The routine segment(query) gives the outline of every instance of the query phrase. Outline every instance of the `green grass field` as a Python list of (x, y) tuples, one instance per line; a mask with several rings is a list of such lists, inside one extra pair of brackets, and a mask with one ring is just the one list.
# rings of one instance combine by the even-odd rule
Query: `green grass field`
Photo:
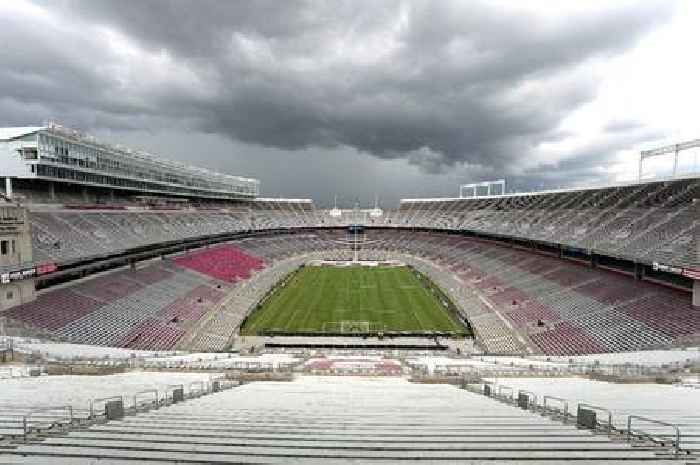
[(390, 267), (384, 268), (352, 267), (346, 268), (307, 266), (296, 272), (284, 287), (280, 286), (247, 320), (241, 330), (241, 335), (253, 335), (265, 330), (293, 332), (313, 331), (326, 332), (411, 331), (436, 331), (453, 332), (460, 335), (466, 332), (465, 328), (444, 309), (438, 299), (414, 274), (408, 267)]

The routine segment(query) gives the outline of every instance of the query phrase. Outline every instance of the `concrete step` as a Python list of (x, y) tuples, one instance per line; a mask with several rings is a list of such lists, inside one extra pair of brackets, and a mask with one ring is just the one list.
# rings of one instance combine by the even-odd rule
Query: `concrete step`
[[(108, 458), (104, 456), (99, 459), (92, 457), (80, 457), (68, 455), (51, 455), (32, 455), (20, 456), (4, 455), (0, 463), (7, 464), (45, 465), (48, 463), (52, 465), (122, 465), (159, 465), (192, 464), (202, 465), (215, 462), (193, 459), (184, 461), (165, 458), (159, 459), (151, 457), (144, 461), (137, 458)], [(217, 463), (242, 465), (247, 464), (279, 464), (302, 463), (306, 465), (357, 465), (368, 461), (359, 462), (353, 459), (314, 459), (306, 458), (302, 460), (276, 459), (250, 457), (233, 461), (221, 461)], [(685, 463), (668, 459), (657, 458), (653, 459), (591, 459), (579, 463), (585, 464), (594, 463), (600, 465), (669, 465), (677, 463)], [(465, 458), (453, 460), (434, 460), (428, 459), (420, 460), (420, 465), (443, 465), (447, 464), (464, 465), (512, 465), (520, 463), (516, 460), (502, 459), (494, 459), (486, 461), (477, 459), (473, 460)], [(567, 459), (557, 459), (537, 460), (527, 460), (527, 465), (571, 465), (571, 461)], [(408, 463), (404, 460), (375, 459), (368, 462), (374, 465), (396, 465)]]
[(326, 426), (312, 426), (292, 425), (288, 426), (248, 425), (218, 425), (165, 422), (155, 422), (131, 420), (114, 422), (110, 425), (123, 429), (151, 427), (152, 428), (163, 428), (171, 430), (199, 431), (275, 433), (280, 434), (305, 432), (307, 434), (314, 434), (325, 435), (330, 433), (341, 432), (346, 435), (359, 434), (394, 435), (398, 433), (402, 434), (429, 435), (456, 434), (489, 433), (493, 435), (513, 433), (540, 433), (544, 434), (555, 433), (567, 428), (562, 425), (534, 425), (530, 426), (520, 425), (492, 425), (480, 427), (476, 425), (472, 427), (403, 427), (399, 425), (394, 425), (387, 427), (364, 427), (358, 426), (346, 427), (342, 425)]
[[(91, 434), (91, 432), (83, 432), (65, 437), (47, 439), (43, 444), (69, 444), (94, 445), (96, 440), (101, 444), (125, 445), (125, 447), (158, 446), (186, 445), (190, 447), (207, 446), (220, 446), (250, 448), (303, 449), (365, 450), (380, 451), (450, 451), (493, 450), (544, 450), (561, 451), (584, 450), (629, 450), (628, 444), (609, 441), (590, 442), (584, 441), (571, 442), (557, 441), (552, 442), (542, 441), (468, 441), (447, 443), (441, 442), (387, 442), (375, 440), (362, 442), (356, 441), (321, 441), (310, 439), (304, 441), (292, 440), (254, 440), (250, 439), (233, 441), (229, 438), (207, 438), (173, 435), (152, 435), (141, 437), (133, 435)], [(635, 447), (635, 451), (651, 448)]]
[[(301, 432), (297, 430), (280, 431), (276, 430), (262, 431), (245, 428), (235, 429), (228, 428), (212, 429), (197, 429), (189, 427), (175, 428), (168, 428), (161, 426), (131, 426), (117, 425), (113, 422), (108, 424), (93, 426), (88, 430), (95, 432), (108, 432), (128, 434), (162, 434), (166, 432), (173, 434), (182, 434), (194, 436), (243, 438), (248, 437), (320, 438), (341, 439), (350, 438), (358, 440), (370, 440), (380, 438), (384, 440), (392, 439), (399, 440), (458, 440), (472, 438), (476, 440), (480, 439), (519, 438), (527, 440), (540, 440), (554, 438), (573, 438), (580, 439), (593, 438), (590, 432), (573, 428), (562, 428), (557, 430), (535, 431), (524, 431), (520, 429), (505, 431), (500, 430), (491, 432), (475, 430), (468, 432), (446, 432), (430, 433), (418, 431), (404, 432), (394, 432), (390, 430), (370, 433), (363, 430), (355, 431), (342, 430), (337, 432), (321, 431)], [(602, 435), (594, 438), (604, 438)]]
[(605, 436), (595, 436), (587, 433), (566, 435), (567, 434), (553, 435), (549, 434), (531, 435), (477, 435), (427, 436), (423, 435), (405, 436), (347, 435), (327, 435), (323, 436), (298, 434), (282, 435), (257, 435), (253, 433), (230, 434), (218, 433), (171, 432), (163, 429), (139, 430), (128, 430), (108, 429), (104, 427), (94, 427), (88, 430), (71, 432), (71, 437), (101, 437), (119, 439), (126, 439), (140, 438), (157, 440), (164, 439), (185, 437), (189, 440), (220, 441), (227, 443), (234, 441), (274, 441), (278, 443), (319, 442), (365, 443), (374, 442), (385, 444), (451, 444), (474, 443), (531, 443), (535, 440), (542, 443), (565, 444), (587, 444), (608, 443), (612, 441)]
[(97, 445), (92, 442), (84, 445), (77, 443), (60, 444), (55, 442), (22, 446), (20, 453), (28, 453), (64, 456), (88, 456), (96, 458), (135, 458), (141, 460), (155, 459), (186, 462), (193, 461), (220, 463), (248, 461), (253, 458), (264, 459), (279, 459), (293, 461), (312, 459), (336, 459), (369, 460), (388, 459), (400, 461), (437, 460), (448, 461), (507, 459), (529, 461), (534, 459), (549, 460), (559, 459), (566, 460), (618, 459), (622, 460), (639, 459), (658, 459), (653, 451), (622, 448), (615, 450), (542, 450), (520, 449), (504, 450), (500, 448), (460, 451), (376, 451), (321, 449), (284, 449), (225, 446), (213, 446), (178, 444), (160, 444), (146, 443), (128, 447), (120, 442), (102, 441)]

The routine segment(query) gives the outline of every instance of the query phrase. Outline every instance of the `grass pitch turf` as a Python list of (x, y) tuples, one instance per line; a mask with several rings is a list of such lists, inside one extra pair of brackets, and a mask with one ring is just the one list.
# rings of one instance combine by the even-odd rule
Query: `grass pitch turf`
[(241, 330), (241, 335), (253, 335), (265, 330), (293, 332), (317, 331), (322, 332), (413, 331), (442, 331), (465, 335), (466, 329), (444, 309), (438, 299), (409, 267), (337, 267), (307, 266), (295, 273), (287, 283), (275, 290), (247, 320)]

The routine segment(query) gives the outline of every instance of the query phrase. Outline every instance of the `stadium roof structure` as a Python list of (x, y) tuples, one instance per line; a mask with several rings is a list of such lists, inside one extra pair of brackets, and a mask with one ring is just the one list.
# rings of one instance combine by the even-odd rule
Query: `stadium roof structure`
[(93, 137), (57, 124), (50, 123), (44, 126), (0, 128), (0, 154), (3, 158), (3, 169), (0, 175), (8, 178), (37, 179), (149, 193), (223, 199), (248, 199), (258, 197), (260, 181), (256, 179), (226, 174), (162, 158), (146, 152), (101, 142)]
[(6, 141), (10, 140), (35, 133), (41, 130), (47, 128), (44, 126), (33, 126), (29, 127), (16, 127), (0, 128), (0, 141)]

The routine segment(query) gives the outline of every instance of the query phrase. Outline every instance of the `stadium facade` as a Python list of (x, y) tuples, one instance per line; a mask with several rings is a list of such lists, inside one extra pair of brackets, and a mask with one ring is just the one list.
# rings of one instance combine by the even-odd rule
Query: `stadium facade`
[(89, 199), (87, 188), (103, 193), (103, 199), (114, 200), (115, 192), (140, 193), (144, 195), (154, 195), (224, 200), (255, 198), (259, 192), (259, 180), (228, 175), (160, 158), (144, 152), (102, 143), (77, 131), (65, 128), (56, 124), (49, 124), (42, 127), (0, 128), (0, 152), (6, 195), (12, 197), (16, 191), (28, 188), (32, 193), (43, 192), (48, 200), (55, 200), (57, 188), (82, 186), (78, 190), (84, 202)]
[(4, 198), (0, 198), (0, 311), (33, 301), (36, 296), (35, 287), (33, 279), (36, 275), (36, 268), (32, 258), (32, 244), (29, 220), (26, 209), (12, 203)]

